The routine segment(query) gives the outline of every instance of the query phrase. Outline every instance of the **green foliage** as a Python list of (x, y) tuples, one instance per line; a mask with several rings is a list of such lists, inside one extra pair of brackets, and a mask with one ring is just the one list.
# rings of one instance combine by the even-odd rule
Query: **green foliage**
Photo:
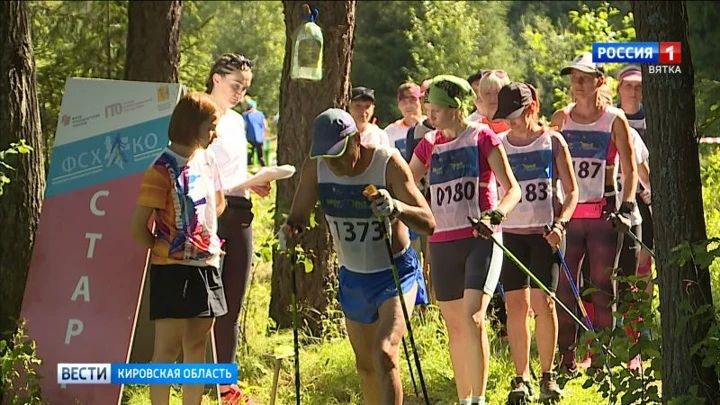
[(717, 43), (720, 33), (720, 28), (717, 23), (720, 18), (720, 11), (715, 2), (705, 1), (687, 2), (689, 40), (695, 77), (696, 109), (699, 136), (720, 136), (720, 83), (720, 66), (717, 62), (717, 54), (713, 47), (707, 45)]
[(279, 90), (285, 47), (285, 29), (282, 3), (278, 1), (213, 2), (203, 1), (183, 2), (181, 25), (182, 29), (180, 44), (182, 54), (181, 61), (181, 81), (192, 89), (204, 91), (210, 68), (216, 59), (224, 53), (234, 52), (242, 54), (256, 62), (252, 85), (247, 93), (258, 102), (258, 108), (271, 118), (279, 109)]
[[(547, 16), (536, 16), (524, 25), (523, 34), (524, 45), (527, 49), (524, 55), (530, 69), (527, 80), (537, 86), (541, 99), (541, 111), (543, 115), (550, 116), (554, 110), (558, 109), (571, 102), (568, 79), (559, 75), (560, 70), (576, 56), (583, 52), (591, 52), (593, 42), (625, 42), (634, 40), (635, 36), (632, 14), (622, 14), (619, 9), (604, 3), (594, 9), (585, 5), (579, 10), (569, 11), (570, 27), (564, 28), (555, 26)], [(614, 81), (612, 74), (619, 66), (615, 64), (605, 65), (607, 79), (610, 87), (614, 88)]]
[(424, 1), (410, 8), (411, 29), (405, 34), (411, 43), (411, 55), (415, 65), (415, 69), (408, 69), (408, 75), (417, 82), (442, 74), (451, 74), (465, 78), (482, 68), (492, 68), (508, 70), (513, 66), (516, 73), (523, 70), (513, 60), (513, 46), (507, 38), (507, 28), (502, 25), (507, 9), (501, 2), (468, 2), (464, 1), (448, 2)]
[(5, 170), (16, 170), (7, 162), (10, 155), (27, 154), (34, 150), (28, 145), (24, 139), (22, 139), (17, 143), (11, 143), (9, 148), (4, 151), (0, 151), (0, 196), (4, 195), (4, 186), (10, 183), (10, 178), (6, 174)]
[(36, 343), (27, 337), (25, 324), (23, 320), (18, 326), (17, 330), (9, 340), (0, 340), (0, 401), (9, 405), (43, 405), (47, 403), (42, 400), (39, 381), (42, 377), (34, 368), (43, 363), (36, 355)]
[(410, 54), (411, 42), (405, 34), (411, 27), (410, 18), (410, 8), (413, 2), (403, 1), (381, 2), (361, 2), (357, 3), (355, 41), (351, 69), (351, 86), (363, 86), (376, 89), (376, 115), (379, 120), (378, 126), (384, 127), (400, 116), (395, 97), (395, 89), (409, 79), (406, 72), (415, 68)]
[(34, 1), (29, 3), (32, 22), (32, 37), (36, 67), (37, 89), (42, 128), (46, 143), (46, 150), (50, 153), (53, 143), (66, 79), (70, 77), (82, 77), (116, 79), (122, 79), (124, 72), (127, 24), (127, 1)]
[[(701, 154), (700, 164), (704, 198), (703, 198), (707, 235), (712, 241), (720, 237), (720, 199), (713, 197), (720, 195), (720, 149), (715, 145), (706, 145), (707, 152)], [(713, 301), (720, 307), (720, 260), (713, 260), (709, 267), (710, 271), (713, 295)], [(701, 256), (705, 253), (708, 255), (714, 254), (716, 259), (718, 254), (717, 243), (704, 243), (697, 247)]]
[[(630, 287), (627, 291), (615, 300), (617, 310), (613, 315), (620, 325), (610, 330), (604, 330), (596, 333), (586, 332), (580, 341), (595, 339), (589, 349), (605, 367), (588, 376), (583, 385), (586, 389), (597, 384), (599, 393), (611, 403), (627, 405), (640, 403), (645, 404), (656, 404), (662, 402), (659, 389), (659, 383), (662, 373), (661, 338), (652, 298), (646, 290), (648, 282), (637, 276), (613, 277), (619, 283), (627, 283)], [(643, 361), (638, 372), (631, 372), (627, 367), (627, 362), (639, 355)], [(579, 351), (582, 355), (586, 350), (582, 346)], [(613, 371), (608, 373), (608, 368)]]

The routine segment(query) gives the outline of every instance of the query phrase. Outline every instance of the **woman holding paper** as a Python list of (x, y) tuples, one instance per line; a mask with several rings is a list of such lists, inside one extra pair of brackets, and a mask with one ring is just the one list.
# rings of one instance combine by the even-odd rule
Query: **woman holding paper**
[[(217, 126), (217, 138), (210, 148), (216, 156), (225, 197), (227, 201), (227, 209), (219, 219), (218, 236), (225, 241), (223, 248), (226, 253), (222, 265), (222, 277), (228, 308), (227, 314), (218, 318), (215, 324), (216, 358), (217, 363), (235, 363), (238, 341), (238, 318), (250, 278), (253, 236), (251, 226), (253, 218), (250, 190), (263, 198), (270, 193), (270, 183), (265, 183), (245, 188), (239, 188), (247, 179), (247, 143), (243, 116), (231, 109), (243, 100), (252, 80), (253, 62), (239, 54), (225, 54), (218, 59), (212, 67), (206, 85), (206, 90), (219, 106), (223, 113)], [(256, 404), (248, 399), (238, 385), (219, 386), (223, 403), (234, 404), (242, 397), (247, 405)]]

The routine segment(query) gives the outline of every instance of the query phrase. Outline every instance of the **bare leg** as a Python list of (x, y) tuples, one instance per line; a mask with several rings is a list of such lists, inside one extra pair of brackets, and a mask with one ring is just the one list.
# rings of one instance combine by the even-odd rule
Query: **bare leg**
[[(210, 331), (213, 325), (214, 318), (194, 318), (186, 320), (184, 334), (182, 344), (185, 363), (206, 363), (206, 349)], [(183, 385), (182, 389), (183, 393), (183, 405), (200, 405), (202, 400), (204, 385), (201, 384), (197, 385)]]
[(519, 290), (506, 291), (506, 298), (508, 335), (512, 357), (515, 365), (516, 376), (522, 376), (526, 381), (530, 379), (529, 365), (530, 337), (530, 331), (528, 319), (528, 314), (530, 306), (530, 288), (524, 288)]
[[(185, 319), (158, 319), (154, 321), (155, 328), (154, 349), (151, 363), (174, 363), (177, 359), (181, 351), (185, 324)], [(152, 405), (169, 405), (169, 401), (170, 385), (150, 385), (150, 391), (151, 401)]]
[(530, 289), (530, 296), (533, 310), (537, 316), (536, 321), (536, 339), (542, 373), (552, 371), (558, 336), (558, 325), (557, 314), (554, 301), (540, 289)]

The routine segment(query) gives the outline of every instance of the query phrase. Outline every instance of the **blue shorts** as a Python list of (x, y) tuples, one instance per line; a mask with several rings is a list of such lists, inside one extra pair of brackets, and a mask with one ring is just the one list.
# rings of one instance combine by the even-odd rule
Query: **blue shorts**
[[(374, 273), (360, 273), (351, 271), (342, 266), (339, 272), (339, 301), (344, 314), (347, 318), (359, 323), (371, 324), (378, 320), (378, 309), (385, 301), (398, 295), (392, 271), (389, 269)], [(403, 293), (407, 293), (414, 285), (418, 285), (415, 305), (428, 304), (428, 296), (424, 278), (417, 253), (410, 246), (404, 253), (395, 259)]]
[(413, 229), (408, 228), (409, 230), (409, 237), (411, 241), (413, 241), (419, 238), (420, 235), (412, 230)]

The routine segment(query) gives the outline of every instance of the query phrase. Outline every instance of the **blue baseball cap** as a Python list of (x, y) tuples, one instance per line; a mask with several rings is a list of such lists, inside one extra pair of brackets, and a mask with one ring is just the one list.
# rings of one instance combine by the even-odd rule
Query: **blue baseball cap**
[(310, 157), (315, 158), (325, 157), (328, 158), (339, 157), (345, 152), (350, 136), (357, 134), (357, 127), (355, 121), (349, 113), (341, 109), (331, 108), (317, 116), (314, 121), (313, 134), (311, 146)]

